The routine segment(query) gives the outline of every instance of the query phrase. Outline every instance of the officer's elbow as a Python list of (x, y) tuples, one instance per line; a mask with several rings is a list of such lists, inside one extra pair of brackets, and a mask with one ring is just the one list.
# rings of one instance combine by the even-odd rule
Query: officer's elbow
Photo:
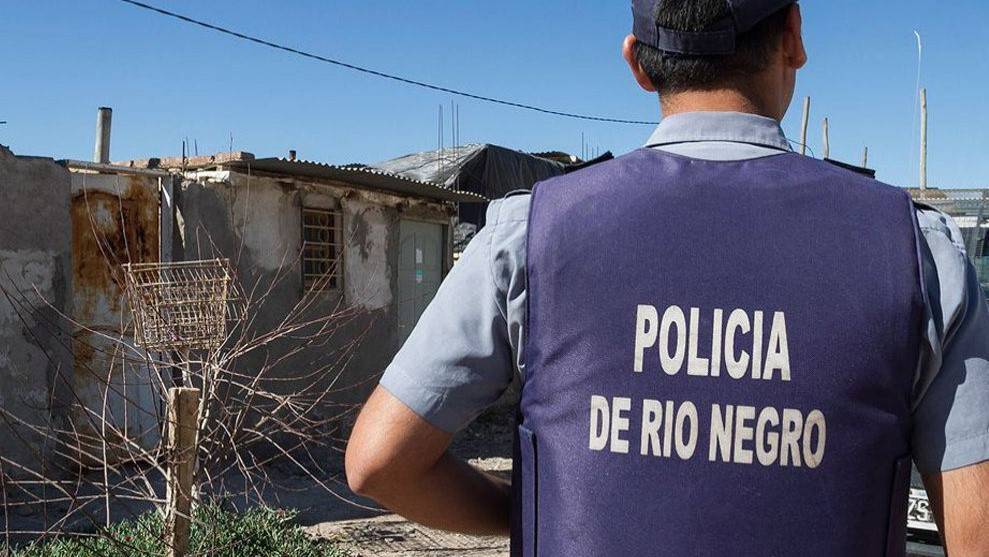
[(368, 448), (352, 442), (347, 448), (345, 456), (345, 470), (348, 486), (355, 494), (378, 500), (387, 488), (389, 474), (387, 465), (376, 458)]
[(372, 395), (361, 412), (351, 433), (345, 455), (345, 469), (349, 487), (357, 494), (371, 498), (384, 505), (415, 488), (423, 474), (427, 473), (443, 454), (449, 442), (449, 435), (437, 429), (419, 417), (400, 401), (379, 387)]
[(370, 476), (365, 471), (359, 460), (360, 456), (355, 456), (356, 450), (352, 447), (348, 445), (345, 456), (345, 473), (348, 486), (355, 494), (362, 495), (366, 495), (368, 489)]

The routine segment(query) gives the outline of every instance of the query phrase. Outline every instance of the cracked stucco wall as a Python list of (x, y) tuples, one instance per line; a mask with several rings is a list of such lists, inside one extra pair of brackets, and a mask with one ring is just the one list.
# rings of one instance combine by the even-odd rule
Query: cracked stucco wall
[[(444, 204), (357, 189), (341, 183), (320, 183), (287, 177), (247, 175), (228, 171), (191, 172), (176, 195), (180, 241), (186, 259), (222, 256), (230, 258), (245, 289), (274, 285), (254, 316), (254, 326), (259, 330), (276, 326), (302, 297), (303, 289), (300, 259), (303, 207), (338, 210), (341, 215), (342, 289), (321, 293), (308, 311), (315, 315), (348, 309), (353, 315), (321, 350), (330, 353), (343, 349), (356, 338), (363, 339), (350, 356), (342, 375), (326, 385), (334, 402), (344, 405), (363, 401), (399, 347), (396, 295), (400, 220), (407, 218), (439, 223), (449, 228), (453, 209)], [(270, 359), (291, 348), (289, 341), (241, 362), (245, 369), (262, 365), (262, 356)], [(314, 366), (311, 354), (289, 359), (281, 365), (286, 375)], [(445, 246), (447, 270), (451, 260), (449, 242)], [(279, 388), (292, 389), (291, 381)]]
[[(9, 415), (38, 426), (54, 424), (63, 425), (68, 413), (68, 393), (72, 372), (71, 345), (66, 323), (58, 313), (71, 314), (71, 228), (69, 214), (70, 175), (67, 169), (46, 158), (17, 156), (0, 145), (0, 309), (0, 408)], [(38, 464), (38, 455), (49, 451), (38, 435), (31, 433), (23, 426), (2, 424), (0, 428), (0, 444), (6, 458), (32, 465)]]

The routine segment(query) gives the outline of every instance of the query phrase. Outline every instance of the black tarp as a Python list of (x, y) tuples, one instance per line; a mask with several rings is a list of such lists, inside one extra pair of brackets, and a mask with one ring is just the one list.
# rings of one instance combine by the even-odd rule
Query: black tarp
[[(563, 163), (494, 145), (485, 144), (416, 153), (372, 165), (377, 168), (413, 179), (434, 183), (451, 189), (476, 193), (490, 200), (500, 199), (510, 192), (521, 189), (528, 189), (541, 180), (566, 173), (571, 167)], [(483, 226), (487, 203), (460, 203), (460, 222)]]

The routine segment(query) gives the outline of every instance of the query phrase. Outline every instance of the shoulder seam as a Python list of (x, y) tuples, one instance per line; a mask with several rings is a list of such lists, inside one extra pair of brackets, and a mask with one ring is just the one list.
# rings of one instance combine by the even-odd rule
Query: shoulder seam
[(532, 190), (517, 190), (511, 194), (498, 201), (497, 219), (496, 224), (519, 222), (528, 222), (528, 210), (524, 216), (518, 217), (505, 218), (504, 211), (506, 200), (523, 197), (525, 195), (532, 195)]
[(489, 278), (493, 287), (494, 302), (499, 314), (504, 322), (507, 324), (507, 315), (505, 309), (498, 303), (500, 293), (502, 290), (496, 279), (496, 275), (494, 269), (495, 259), (493, 255), (493, 241), (497, 225), (501, 223), (501, 214), (504, 204), (500, 202), (497, 207), (495, 226), (491, 231), (487, 240), (487, 266)]

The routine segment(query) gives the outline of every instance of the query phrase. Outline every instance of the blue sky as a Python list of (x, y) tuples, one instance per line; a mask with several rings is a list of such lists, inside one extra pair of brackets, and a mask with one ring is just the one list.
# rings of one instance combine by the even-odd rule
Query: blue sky
[[(234, 148), (269, 157), (295, 148), (303, 158), (339, 163), (376, 161), (436, 146), (438, 104), (449, 106), (452, 96), (409, 87), (260, 47), (143, 11), (114, 0), (5, 0), (0, 21), (0, 121), (0, 142), (23, 154), (86, 159), (91, 158), (96, 107), (114, 107), (113, 160), (180, 154), (182, 138), (197, 141), (200, 154), (228, 149), (232, 133)], [(631, 23), (626, 0), (507, 0), (500, 2), (467, 0), (241, 1), (149, 0), (168, 9), (357, 64), (465, 90), (563, 110), (632, 119), (655, 119), (659, 110), (656, 100), (635, 87), (618, 52)], [(804, 0), (805, 36), (812, 60), (800, 78), (795, 104), (783, 125), (790, 138), (799, 137), (800, 97), (813, 96), (810, 147), (821, 155), (821, 119), (830, 117), (832, 157), (857, 163), (866, 144), (881, 179), (903, 186), (917, 182), (918, 123), (914, 112), (917, 59), (913, 29), (921, 30), (925, 44), (922, 80), (930, 95), (930, 183), (943, 187), (988, 187), (989, 179), (989, 115), (984, 100), (989, 81), (989, 5), (982, 0), (904, 0), (900, 1)], [(564, 150), (580, 154), (582, 132), (590, 145), (622, 154), (640, 145), (652, 131), (647, 127), (579, 122), (461, 99), (461, 141), (496, 143), (523, 150)]]

